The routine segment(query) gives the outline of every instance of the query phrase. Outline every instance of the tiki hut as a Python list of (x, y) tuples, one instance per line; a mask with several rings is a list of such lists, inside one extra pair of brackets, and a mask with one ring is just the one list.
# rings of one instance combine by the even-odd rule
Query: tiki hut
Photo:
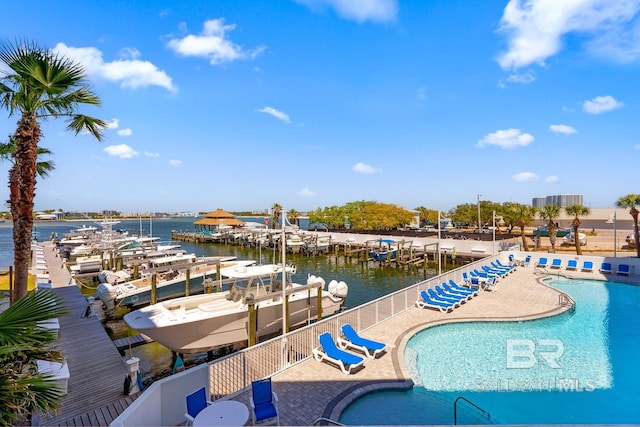
[(232, 214), (221, 209), (216, 210), (205, 214), (205, 217), (194, 222), (195, 232), (211, 231), (215, 231), (221, 228), (229, 228), (227, 227), (235, 228), (244, 225), (244, 222), (237, 219)]

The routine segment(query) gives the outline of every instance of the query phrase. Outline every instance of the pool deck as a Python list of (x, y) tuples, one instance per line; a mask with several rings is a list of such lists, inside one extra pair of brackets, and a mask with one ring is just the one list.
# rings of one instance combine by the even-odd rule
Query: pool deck
[[(346, 376), (336, 367), (330, 364), (309, 359), (273, 377), (273, 388), (279, 399), (278, 405), (281, 425), (311, 425), (320, 417), (338, 420), (342, 411), (355, 399), (366, 392), (390, 388), (401, 389), (411, 388), (413, 384), (404, 362), (404, 350), (409, 339), (418, 332), (428, 327), (451, 322), (482, 321), (523, 321), (556, 315), (570, 309), (572, 305), (560, 304), (560, 291), (542, 284), (541, 280), (550, 274), (557, 275), (557, 271), (546, 273), (532, 266), (520, 268), (497, 283), (495, 292), (484, 291), (475, 298), (448, 314), (430, 309), (412, 308), (362, 333), (366, 337), (387, 343), (387, 352), (376, 359), (365, 359), (364, 368)], [(599, 273), (568, 272), (563, 270), (560, 274), (576, 278), (606, 279)], [(233, 398), (249, 406), (249, 389)]]

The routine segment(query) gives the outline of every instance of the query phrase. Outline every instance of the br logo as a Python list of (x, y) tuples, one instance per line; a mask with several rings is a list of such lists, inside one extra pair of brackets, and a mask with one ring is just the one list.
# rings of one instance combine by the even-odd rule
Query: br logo
[(532, 368), (537, 365), (546, 365), (553, 369), (560, 369), (561, 367), (559, 360), (564, 353), (564, 346), (562, 341), (558, 339), (540, 339), (536, 340), (524, 339), (506, 339), (506, 365), (507, 369), (527, 369)]

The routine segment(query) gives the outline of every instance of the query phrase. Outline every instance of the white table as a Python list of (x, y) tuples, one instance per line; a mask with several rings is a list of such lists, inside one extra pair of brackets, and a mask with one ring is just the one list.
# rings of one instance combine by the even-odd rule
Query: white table
[(216, 426), (243, 426), (247, 421), (249, 417), (249, 410), (243, 403), (230, 400), (221, 401), (215, 402), (204, 409), (195, 417), (193, 424), (194, 427)]

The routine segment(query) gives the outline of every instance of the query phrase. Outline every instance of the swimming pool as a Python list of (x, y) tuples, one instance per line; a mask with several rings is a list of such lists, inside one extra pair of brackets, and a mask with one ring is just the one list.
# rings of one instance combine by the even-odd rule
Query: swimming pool
[(525, 322), (489, 322), (448, 324), (427, 329), (411, 337), (404, 355), (416, 386), (410, 391), (387, 391), (368, 394), (353, 402), (341, 415), (340, 422), (347, 424), (453, 424), (453, 402), (459, 396), (463, 396), (490, 413), (490, 419), (461, 400), (458, 406), (458, 423), (544, 424), (557, 423), (640, 423), (640, 411), (636, 402), (640, 389), (640, 363), (636, 360), (640, 347), (640, 287), (618, 283), (554, 278), (549, 284), (572, 296), (576, 303), (576, 311), (549, 318)]

